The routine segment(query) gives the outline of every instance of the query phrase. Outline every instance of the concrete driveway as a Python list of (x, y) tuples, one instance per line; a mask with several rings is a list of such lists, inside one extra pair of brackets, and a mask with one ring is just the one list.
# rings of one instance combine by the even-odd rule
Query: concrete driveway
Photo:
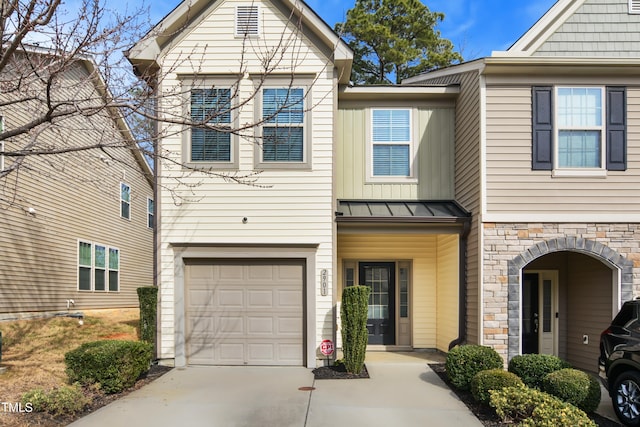
[(432, 427), (443, 426), (483, 426), (478, 420), (427, 365), (429, 355), (413, 354), (383, 353), (367, 357), (366, 364), (371, 378), (355, 380), (314, 380), (310, 369), (295, 367), (200, 367), (176, 368), (148, 385), (70, 425), (74, 427), (130, 425), (140, 427), (176, 426), (181, 427), (254, 427), (283, 427), (360, 426), (375, 427), (428, 425)]

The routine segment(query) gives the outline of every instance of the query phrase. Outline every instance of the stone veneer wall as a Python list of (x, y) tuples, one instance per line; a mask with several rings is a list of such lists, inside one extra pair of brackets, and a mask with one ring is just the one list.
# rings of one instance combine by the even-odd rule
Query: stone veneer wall
[(521, 223), (483, 223), (483, 311), (482, 328), (483, 344), (493, 347), (508, 361), (513, 356), (519, 354), (519, 305), (521, 284), (520, 277), (522, 268), (537, 258), (553, 252), (570, 251), (586, 254), (598, 259), (607, 265), (621, 270), (621, 300), (625, 301), (640, 293), (640, 224), (619, 224)]

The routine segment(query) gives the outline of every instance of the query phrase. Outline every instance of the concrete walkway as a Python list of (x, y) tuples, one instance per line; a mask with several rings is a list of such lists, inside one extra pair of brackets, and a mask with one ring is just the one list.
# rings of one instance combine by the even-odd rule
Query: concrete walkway
[(272, 367), (199, 367), (177, 368), (146, 386), (111, 404), (71, 424), (74, 427), (133, 425), (137, 427), (161, 427), (165, 426), (194, 427), (204, 426), (211, 427), (283, 427), (360, 426), (375, 427), (428, 425), (432, 427), (461, 425), (473, 427), (483, 425), (427, 365), (431, 359), (440, 355), (429, 353), (369, 353), (366, 362), (371, 378), (355, 380), (314, 380), (311, 370), (304, 368)]

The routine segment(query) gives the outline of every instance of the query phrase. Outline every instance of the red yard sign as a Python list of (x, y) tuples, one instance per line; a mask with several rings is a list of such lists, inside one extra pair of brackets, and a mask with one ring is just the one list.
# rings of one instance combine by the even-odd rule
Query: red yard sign
[(334, 351), (334, 345), (332, 341), (327, 339), (326, 339), (321, 342), (321, 344), (320, 349), (323, 355), (327, 356), (331, 355)]

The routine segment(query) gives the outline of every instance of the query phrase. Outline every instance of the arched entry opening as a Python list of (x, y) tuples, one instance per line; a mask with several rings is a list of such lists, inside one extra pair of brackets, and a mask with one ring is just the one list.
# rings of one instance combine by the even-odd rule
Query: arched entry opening
[(606, 328), (621, 302), (632, 298), (632, 264), (618, 253), (599, 243), (580, 239), (565, 238), (543, 242), (529, 249), (510, 262), (509, 291), (509, 359), (517, 354), (532, 353), (555, 354), (578, 368), (593, 372), (597, 371), (597, 360), (599, 349), (599, 333)]

